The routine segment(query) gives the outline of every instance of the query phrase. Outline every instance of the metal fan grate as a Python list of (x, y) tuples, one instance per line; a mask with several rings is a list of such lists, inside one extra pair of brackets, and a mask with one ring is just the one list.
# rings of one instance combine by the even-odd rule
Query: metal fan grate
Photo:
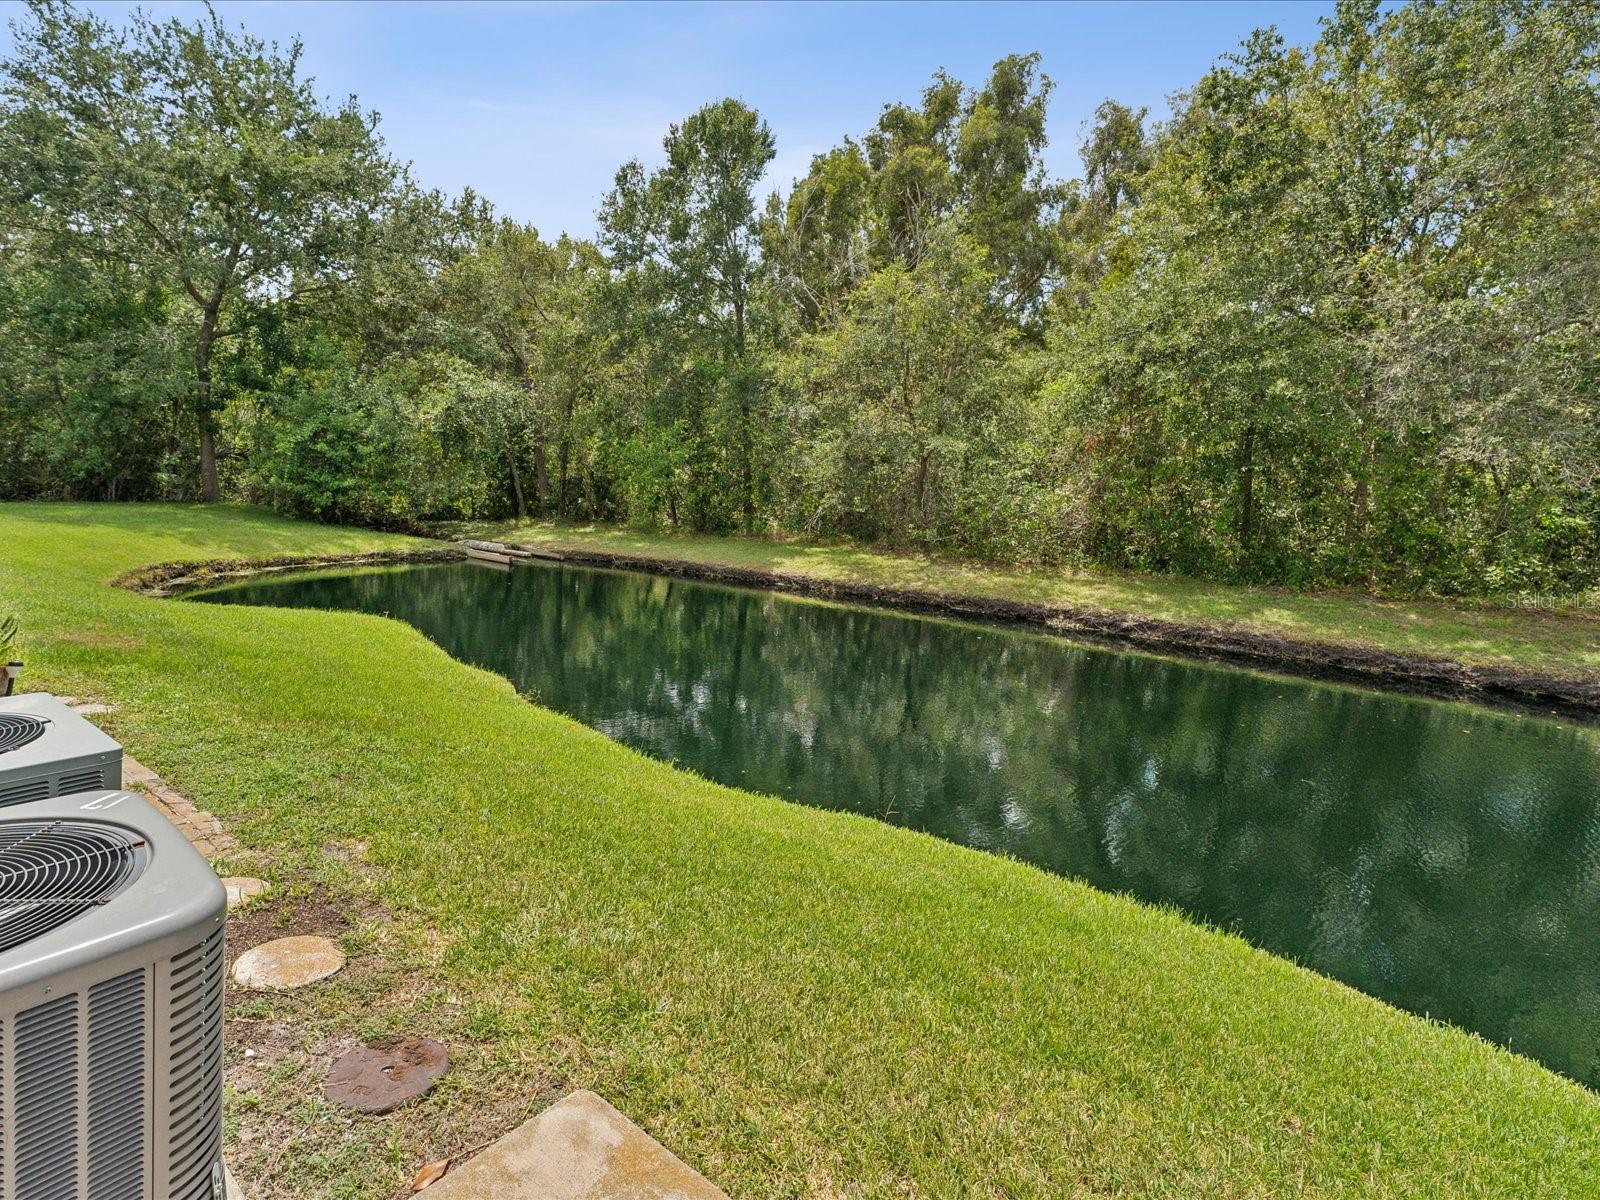
[(54, 929), (113, 895), (137, 873), (143, 843), (108, 826), (58, 821), (0, 821), (0, 954)]
[(18, 749), (34, 741), (43, 734), (49, 722), (45, 720), (28, 714), (0, 714), (0, 753)]

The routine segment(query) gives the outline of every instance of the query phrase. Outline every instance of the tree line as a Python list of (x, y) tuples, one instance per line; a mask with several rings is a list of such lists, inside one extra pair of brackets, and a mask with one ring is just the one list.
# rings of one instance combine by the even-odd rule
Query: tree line
[(626, 163), (599, 204), (597, 237), (545, 236), (471, 192), (452, 197), (419, 186), (382, 143), (375, 113), (322, 99), (300, 69), (300, 47), (268, 45), (210, 13), (194, 23), (136, 13), (118, 26), (60, 0), (31, 0), (0, 84), (0, 497), (252, 499), (301, 516), (403, 528), (441, 519), (531, 516), (834, 538), (1024, 562), (1075, 563), (1292, 586), (1353, 586), (1400, 593), (1490, 594), (1591, 589), (1599, 562), (1600, 8), (1513, 0), (1343, 1), (1306, 48), (1263, 29), (1174, 99), (1166, 121), (1108, 99), (1082, 133), (1082, 179), (1056, 180), (1043, 167), (1050, 82), (1036, 53), (1007, 57), (976, 87), (938, 72), (918, 99), (885, 105), (873, 128), (841, 140), (784, 193), (760, 194), (776, 142), (758, 112), (734, 98), (710, 103), (666, 131), (661, 166)]

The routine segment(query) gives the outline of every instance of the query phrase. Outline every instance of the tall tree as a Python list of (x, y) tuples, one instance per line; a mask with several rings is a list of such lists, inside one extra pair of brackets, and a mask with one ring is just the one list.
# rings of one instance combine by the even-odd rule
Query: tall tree
[(4, 219), (40, 230), (75, 230), (138, 270), (167, 277), (192, 306), (190, 406), (196, 422), (201, 496), (218, 499), (217, 414), (228, 401), (215, 385), (214, 358), (219, 344), (240, 333), (239, 310), (258, 299), (287, 300), (336, 285), (360, 251), (370, 216), (398, 174), (374, 135), (374, 121), (351, 100), (336, 110), (325, 109), (299, 71), (300, 44), (282, 50), (227, 27), (214, 11), (193, 25), (135, 12), (122, 32), (60, 0), (30, 0), (30, 19), (16, 24), (17, 49), (0, 69), (0, 100), (6, 107), (0, 161), (8, 201)]
[(1018, 320), (1026, 322), (1037, 314), (1056, 266), (1055, 242), (1050, 229), (1065, 189), (1048, 178), (1041, 157), (1047, 145), (1046, 111), (1053, 82), (1039, 71), (1039, 54), (1011, 55), (997, 62), (986, 85), (967, 100), (953, 154), (965, 228), (985, 250), (1001, 304)]
[(102, 263), (75, 238), (13, 231), (0, 233), (0, 405), (0, 445), (5, 447), (6, 467), (0, 474), (0, 494), (10, 499), (46, 495), (113, 500), (159, 497), (174, 445), (173, 397), (182, 393), (183, 366), (167, 333), (171, 296), (164, 285), (116, 263)]
[(914, 270), (935, 230), (953, 218), (984, 251), (999, 302), (1019, 324), (1035, 327), (1057, 266), (1057, 241), (1052, 228), (1066, 191), (1045, 172), (1046, 114), (1052, 83), (1040, 70), (1038, 53), (1001, 58), (981, 89), (971, 90), (943, 71), (936, 74), (917, 104), (887, 104), (859, 147), (853, 140), (813, 161), (810, 174), (795, 187), (787, 205), (769, 212), (769, 248), (779, 254), (780, 279), (789, 285), (802, 306), (803, 323), (815, 324), (819, 301), (837, 307), (837, 280), (860, 281), (868, 267), (897, 261)]
[(1079, 145), (1084, 178), (1067, 188), (1059, 225), (1060, 276), (1049, 299), (1058, 318), (1074, 319), (1113, 268), (1112, 255), (1119, 244), (1119, 226), (1139, 200), (1143, 177), (1153, 164), (1154, 150), (1145, 127), (1147, 109), (1133, 109), (1110, 98), (1098, 106), (1086, 137)]
[(1058, 330), (1064, 404), (1094, 483), (1088, 503), (1101, 520), (1097, 553), (1128, 565), (1294, 582), (1323, 579), (1396, 587), (1493, 588), (1538, 576), (1580, 578), (1595, 562), (1593, 483), (1600, 424), (1592, 314), (1600, 298), (1595, 216), (1600, 16), (1593, 6), (1553, 6), (1510, 0), (1456, 0), (1383, 9), (1371, 0), (1346, 0), (1308, 52), (1262, 30), (1200, 81), (1155, 144), (1151, 166), (1136, 177), (1138, 205), (1119, 214), (1106, 251), (1116, 266), (1094, 287), (1087, 324)]
[(504, 381), (504, 388), (479, 394), (500, 401), (499, 408), (480, 408), (486, 418), (481, 429), (499, 438), (518, 516), (530, 515), (529, 489), (524, 480), (524, 456), (531, 456), (533, 501), (541, 510), (567, 517), (572, 499), (571, 478), (583, 416), (598, 387), (607, 335), (594, 292), (604, 278), (603, 260), (594, 244), (562, 236), (554, 245), (544, 242), (533, 228), (506, 218), (487, 230), (475, 249), (443, 273), (448, 318), (459, 331), (451, 340), (459, 352)]
[(866, 155), (873, 172), (874, 218), (872, 228), (874, 256), (878, 262), (900, 261), (913, 268), (920, 260), (928, 234), (953, 212), (959, 196), (952, 163), (961, 120), (964, 90), (960, 82), (941, 70), (923, 93), (920, 107), (899, 103), (885, 106), (874, 129), (865, 138)]
[(872, 275), (853, 297), (843, 317), (829, 329), (800, 338), (787, 358), (785, 375), (792, 392), (791, 427), (804, 444), (796, 458), (796, 496), (811, 530), (841, 531), (876, 540), (974, 546), (971, 525), (983, 520), (970, 503), (982, 493), (971, 477), (991, 465), (997, 448), (992, 436), (998, 411), (1017, 397), (1009, 393), (1000, 373), (1016, 335), (992, 300), (994, 281), (982, 246), (948, 222), (930, 232), (915, 268), (892, 262)]
[(772, 280), (774, 298), (789, 304), (800, 328), (810, 332), (838, 317), (848, 296), (864, 280), (870, 269), (869, 228), (872, 198), (872, 172), (860, 147), (848, 138), (843, 146), (813, 158), (808, 175), (797, 183), (786, 201), (775, 192), (770, 198), (762, 227), (763, 262)]
[(756, 411), (762, 388), (762, 373), (751, 351), (752, 292), (757, 277), (760, 232), (754, 190), (775, 152), (774, 136), (759, 114), (736, 100), (727, 99), (704, 107), (670, 130), (663, 142), (667, 164), (649, 175), (637, 160), (622, 167), (601, 211), (602, 242), (617, 268), (636, 277), (639, 297), (651, 306), (655, 327), (680, 340), (698, 361), (695, 372), (708, 380), (716, 403), (728, 410), (740, 518), (746, 529), (753, 528), (758, 506), (758, 481)]

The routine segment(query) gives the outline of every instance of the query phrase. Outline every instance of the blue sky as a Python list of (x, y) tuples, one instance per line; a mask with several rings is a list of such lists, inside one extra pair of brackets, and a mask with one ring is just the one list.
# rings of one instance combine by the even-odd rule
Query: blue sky
[[(1164, 114), (1167, 95), (1188, 85), (1259, 25), (1274, 24), (1293, 42), (1310, 42), (1330, 4), (1233, 0), (1210, 3), (587, 4), (291, 2), (223, 0), (221, 13), (269, 41), (303, 36), (306, 66), (324, 95), (355, 95), (383, 115), (381, 130), (393, 154), (412, 162), (421, 183), (454, 192), (470, 184), (508, 213), (546, 232), (592, 233), (595, 209), (619, 165), (633, 156), (657, 162), (666, 127), (709, 100), (732, 94), (760, 110), (773, 128), (779, 149), (768, 182), (781, 189), (805, 170), (812, 155), (870, 127), (884, 102), (914, 99), (938, 67), (973, 85), (1006, 53), (1038, 50), (1057, 87), (1051, 104), (1049, 166), (1057, 176), (1075, 176), (1082, 124), (1106, 96)], [(144, 6), (159, 15), (200, 12), (197, 4), (163, 2)], [(114, 19), (132, 5), (98, 2), (92, 6)], [(5, 0), (0, 13), (22, 15), (21, 5)]]

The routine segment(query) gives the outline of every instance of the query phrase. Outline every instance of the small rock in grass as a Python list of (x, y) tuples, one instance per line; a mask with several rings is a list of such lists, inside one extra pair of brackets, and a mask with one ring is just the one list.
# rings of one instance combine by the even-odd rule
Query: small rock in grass
[(259, 878), (234, 876), (221, 879), (227, 894), (227, 906), (230, 911), (246, 904), (267, 890), (267, 883)]
[(345, 956), (335, 943), (324, 936), (294, 936), (266, 942), (247, 951), (235, 961), (232, 977), (239, 986), (255, 990), (283, 991), (292, 990), (331, 976), (345, 965)]
[(409, 1036), (360, 1047), (340, 1057), (332, 1066), (323, 1092), (327, 1099), (369, 1114), (381, 1115), (423, 1095), (449, 1070), (449, 1059), (447, 1049), (437, 1041), (419, 1036)]

